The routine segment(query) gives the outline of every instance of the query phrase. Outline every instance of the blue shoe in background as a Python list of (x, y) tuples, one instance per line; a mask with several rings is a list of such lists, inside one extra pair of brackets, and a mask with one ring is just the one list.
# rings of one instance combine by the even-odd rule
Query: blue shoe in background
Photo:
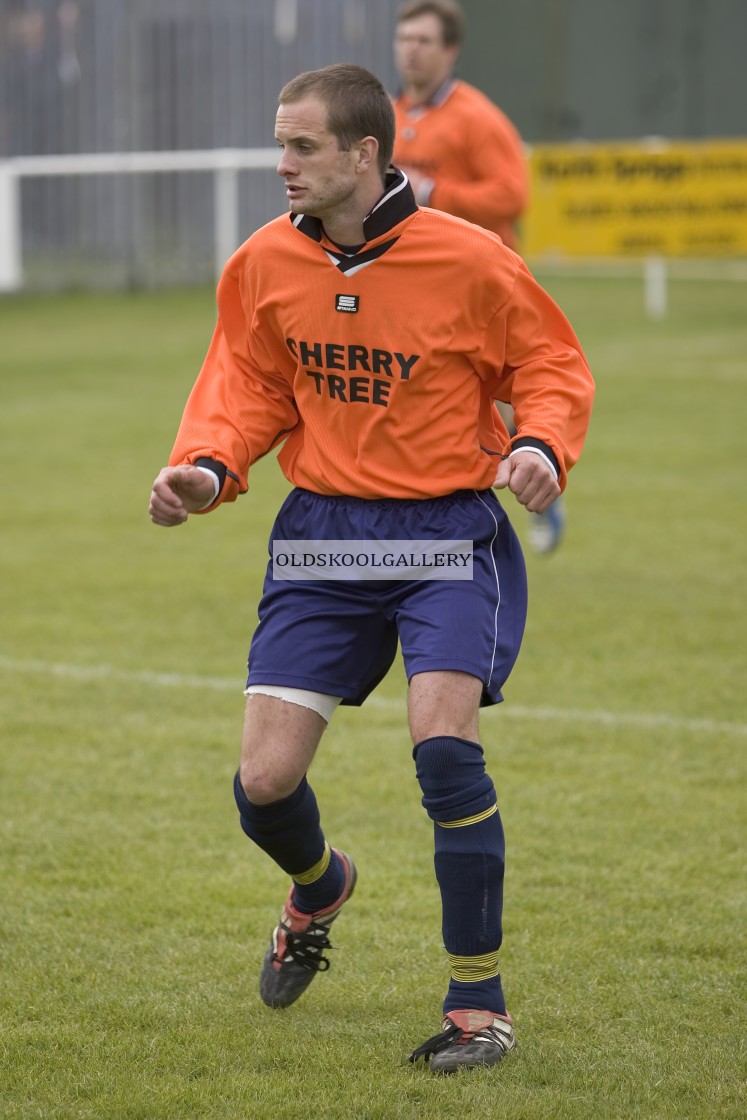
[(534, 551), (539, 554), (550, 554), (557, 548), (563, 537), (565, 526), (565, 512), (562, 498), (558, 497), (544, 513), (534, 513), (530, 514), (529, 541)]

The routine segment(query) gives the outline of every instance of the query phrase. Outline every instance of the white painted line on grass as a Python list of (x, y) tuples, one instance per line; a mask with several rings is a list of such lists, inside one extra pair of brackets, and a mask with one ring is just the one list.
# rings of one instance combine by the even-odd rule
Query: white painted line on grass
[[(0, 655), (0, 670), (5, 672), (59, 677), (84, 682), (100, 680), (111, 680), (157, 687), (192, 688), (241, 694), (244, 684), (243, 678), (215, 677), (168, 672), (122, 670), (110, 665), (89, 666), (63, 663), (53, 663), (40, 660), (17, 660)], [(720, 721), (707, 718), (684, 718), (663, 713), (615, 712), (544, 707), (530, 708), (518, 705), (508, 704), (501, 706), (501, 717), (552, 722), (594, 723), (614, 727), (663, 728), (716, 735), (721, 734), (747, 735), (747, 723)], [(397, 699), (374, 694), (366, 702), (367, 706), (387, 710), (405, 710), (404, 698)]]
[(240, 694), (243, 688), (241, 679), (201, 676), (169, 672), (121, 670), (109, 665), (87, 666), (63, 663), (50, 663), (39, 660), (16, 661), (12, 659), (0, 656), (0, 670), (4, 671), (53, 676), (81, 681), (114, 680), (129, 683), (139, 683), (160, 687), (179, 687), (226, 691), (234, 691)]

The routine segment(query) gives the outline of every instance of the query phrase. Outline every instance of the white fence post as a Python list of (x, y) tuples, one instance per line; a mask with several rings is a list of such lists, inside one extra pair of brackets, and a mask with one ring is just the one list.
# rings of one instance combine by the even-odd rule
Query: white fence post
[(20, 204), (21, 198), (19, 178), (12, 169), (8, 161), (0, 161), (0, 291), (16, 291), (22, 287), (23, 275), (20, 238), (21, 222)]
[(220, 277), (226, 262), (239, 246), (239, 209), (238, 170), (236, 166), (224, 166), (215, 168), (214, 177), (214, 240), (215, 252), (214, 263), (216, 282)]
[(645, 300), (646, 312), (649, 318), (656, 319), (664, 318), (667, 312), (668, 300), (668, 282), (667, 265), (665, 259), (660, 256), (650, 256), (645, 259), (644, 270)]

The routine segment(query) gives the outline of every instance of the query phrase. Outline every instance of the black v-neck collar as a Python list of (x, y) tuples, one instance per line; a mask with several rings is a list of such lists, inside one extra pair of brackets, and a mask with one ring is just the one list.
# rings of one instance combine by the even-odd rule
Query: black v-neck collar
[[(391, 165), (386, 176), (384, 193), (363, 221), (363, 228), (365, 241), (360, 251), (365, 252), (365, 245), (389, 231), (409, 216), (417, 211), (418, 207), (409, 181), (404, 173)], [(289, 216), (294, 226), (313, 240), (321, 242), (324, 236), (323, 224), (317, 217), (302, 214)], [(355, 259), (355, 253), (350, 259)]]

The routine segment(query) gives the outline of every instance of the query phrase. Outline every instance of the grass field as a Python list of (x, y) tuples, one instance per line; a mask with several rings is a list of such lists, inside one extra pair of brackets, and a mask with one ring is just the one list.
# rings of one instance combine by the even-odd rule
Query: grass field
[(242, 677), (273, 513), (286, 487), (273, 460), (258, 465), (248, 497), (178, 530), (156, 530), (145, 515), (151, 481), (168, 454), (180, 411), (213, 328), (212, 292), (16, 298), (0, 301), (0, 452), (7, 489), (0, 513), (0, 1105), (2, 1120), (249, 1120), (509, 1117), (513, 1120), (741, 1118), (747, 1113), (745, 1090), (745, 749), (747, 742), (745, 435), (747, 428), (747, 294), (743, 283), (672, 281), (667, 319), (647, 321), (637, 280), (553, 278), (546, 283), (576, 325), (599, 383), (595, 419), (584, 457), (570, 481), (567, 540), (552, 559), (529, 556), (532, 607), (524, 649), (501, 707), (484, 715), (482, 729), (509, 839), (503, 975), (521, 1049), (499, 1068), (440, 1080), (404, 1061), (407, 1052), (435, 1030), (446, 980), (428, 822), (422, 811), (405, 728), (403, 673), (397, 666), (364, 709), (336, 714), (312, 773), (328, 836), (354, 854), (361, 875), (357, 895), (337, 926), (334, 966), (293, 1009), (272, 1013), (258, 1001), (257, 970), (287, 885), (239, 831), (231, 790), (242, 717)]

